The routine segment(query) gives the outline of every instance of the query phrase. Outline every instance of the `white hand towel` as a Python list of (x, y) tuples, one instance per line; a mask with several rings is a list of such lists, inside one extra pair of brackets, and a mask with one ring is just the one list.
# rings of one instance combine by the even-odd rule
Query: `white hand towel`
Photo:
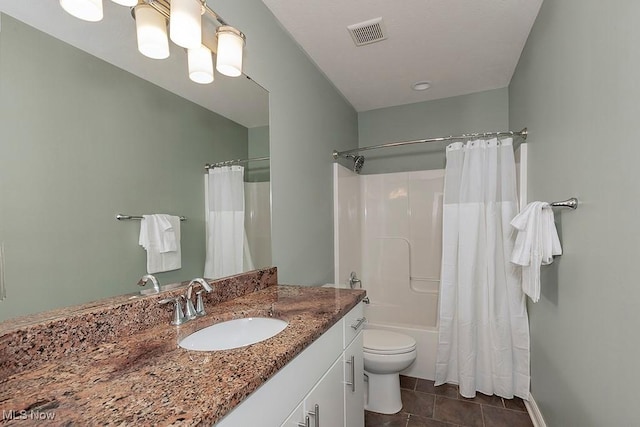
[(151, 274), (154, 273), (175, 270), (181, 268), (180, 225), (180, 217), (161, 214), (155, 214), (153, 215), (144, 215), (141, 224), (139, 239), (139, 244), (144, 247), (147, 252), (147, 272)]
[(522, 266), (523, 285), (523, 292), (531, 298), (533, 302), (538, 302), (540, 294), (540, 266), (553, 263), (553, 255), (560, 255), (562, 251), (554, 221), (553, 211), (547, 202), (532, 202), (518, 215), (511, 221), (511, 225), (518, 230), (518, 234), (511, 257), (512, 263)]

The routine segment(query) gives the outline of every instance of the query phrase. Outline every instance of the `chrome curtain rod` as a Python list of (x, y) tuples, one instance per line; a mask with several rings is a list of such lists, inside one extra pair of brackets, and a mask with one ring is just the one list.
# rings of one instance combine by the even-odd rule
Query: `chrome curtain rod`
[(388, 143), (374, 146), (363, 147), (339, 152), (334, 150), (333, 155), (334, 160), (336, 160), (340, 157), (345, 157), (350, 154), (376, 149), (387, 148), (422, 143), (433, 143), (468, 139), (476, 137), (501, 136), (519, 136), (526, 140), (528, 133), (527, 127), (519, 131), (505, 131), (480, 133), (464, 134), (457, 136), (451, 136), (425, 139), (413, 140)]
[[(118, 220), (141, 220), (144, 218), (141, 216), (129, 215), (119, 214), (118, 214), (114, 217)], [(183, 216), (179, 216), (180, 221), (185, 221), (188, 219), (187, 218)]]
[(209, 163), (205, 164), (205, 169), (211, 169), (217, 167), (235, 165), (257, 161), (263, 161), (271, 159), (269, 156), (265, 156), (265, 157), (242, 159), (231, 160), (218, 162), (210, 164)]

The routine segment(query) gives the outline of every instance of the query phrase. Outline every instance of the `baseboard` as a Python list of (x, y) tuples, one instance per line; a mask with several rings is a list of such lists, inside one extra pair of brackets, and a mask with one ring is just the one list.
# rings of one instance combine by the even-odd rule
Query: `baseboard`
[(546, 423), (545, 423), (540, 410), (532, 395), (530, 393), (529, 401), (524, 400), (525, 405), (531, 419), (533, 423), (534, 427), (546, 427)]

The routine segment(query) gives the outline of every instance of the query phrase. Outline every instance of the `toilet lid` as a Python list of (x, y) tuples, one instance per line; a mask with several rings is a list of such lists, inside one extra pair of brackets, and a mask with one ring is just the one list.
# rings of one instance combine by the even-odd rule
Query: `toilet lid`
[(399, 333), (383, 330), (367, 329), (363, 331), (363, 345), (364, 351), (379, 354), (393, 354), (406, 353), (414, 350), (416, 346), (416, 341), (411, 337), (407, 335)]

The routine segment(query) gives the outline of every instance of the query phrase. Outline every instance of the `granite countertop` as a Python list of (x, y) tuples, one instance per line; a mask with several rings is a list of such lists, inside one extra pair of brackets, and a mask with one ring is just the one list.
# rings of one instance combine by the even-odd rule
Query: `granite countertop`
[[(210, 425), (218, 421), (340, 319), (364, 297), (364, 291), (343, 289), (278, 285), (269, 287), (207, 308), (207, 315), (177, 327), (166, 322), (114, 342), (105, 342), (68, 357), (50, 360), (0, 381), (0, 409), (4, 412), (0, 424), (41, 425), (44, 419), (48, 425)], [(238, 349), (210, 352), (187, 351), (177, 346), (177, 342), (191, 332), (221, 321), (243, 317), (270, 315), (290, 322), (284, 331), (268, 340)]]

